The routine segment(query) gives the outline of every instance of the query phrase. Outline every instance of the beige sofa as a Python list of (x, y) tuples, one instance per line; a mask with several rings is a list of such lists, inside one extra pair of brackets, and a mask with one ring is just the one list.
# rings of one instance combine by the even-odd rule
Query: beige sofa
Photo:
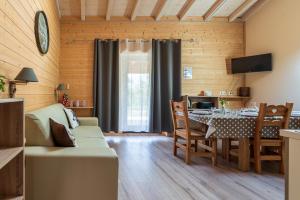
[(75, 136), (78, 147), (55, 147), (50, 133), (49, 118), (52, 118), (59, 122), (68, 126), (68, 122), (61, 103), (37, 110), (25, 114), (25, 127), (26, 145), (25, 149), (26, 175), (26, 200), (94, 200), (98, 199), (109, 200), (115, 200), (118, 196), (118, 158), (116, 152), (107, 145), (101, 130), (98, 126), (98, 122), (97, 118), (79, 118), (80, 126), (71, 130)]

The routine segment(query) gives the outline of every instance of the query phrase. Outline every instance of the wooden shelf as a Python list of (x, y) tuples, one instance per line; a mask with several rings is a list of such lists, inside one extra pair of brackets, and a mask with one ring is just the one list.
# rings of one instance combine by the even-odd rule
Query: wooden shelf
[(252, 98), (250, 97), (246, 97), (234, 95), (221, 95), (217, 96), (188, 96), (189, 99), (191, 103), (205, 102), (203, 101), (205, 101), (213, 103), (214, 107), (217, 107), (217, 109), (220, 105), (220, 101), (223, 99), (229, 102), (240, 102), (238, 107), (242, 107), (246, 106), (246, 103)]
[(0, 173), (0, 199), (4, 199), (11, 200), (15, 199), (19, 200), (24, 199), (25, 184), (24, 180), (25, 178), (24, 147), (24, 103), (22, 99), (1, 99), (0, 102)]
[(10, 161), (14, 158), (21, 152), (23, 151), (23, 147), (14, 147), (12, 148), (0, 148), (0, 169), (1, 169)]
[(233, 96), (187, 96), (190, 98), (217, 98), (232, 99), (249, 99), (252, 97), (247, 97), (237, 96), (231, 95)]
[(0, 195), (0, 199), (3, 200), (24, 200), (24, 197), (22, 196), (3, 196), (5, 197), (1, 196)]
[(252, 97), (248, 97), (236, 96), (218, 96), (218, 98), (231, 99), (249, 99)]
[(75, 109), (93, 109), (93, 107), (68, 107), (66, 108)]

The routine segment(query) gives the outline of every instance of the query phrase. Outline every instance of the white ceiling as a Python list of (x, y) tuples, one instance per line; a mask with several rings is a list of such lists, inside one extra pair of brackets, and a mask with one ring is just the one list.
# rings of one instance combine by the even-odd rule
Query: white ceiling
[[(77, 17), (81, 16), (81, 3), (83, 2), (85, 5), (85, 16), (98, 16), (102, 17), (106, 16), (108, 4), (108, 1), (113, 1), (113, 5), (111, 11), (111, 17), (130, 17), (137, 1), (140, 1), (137, 8), (136, 12), (136, 16), (142, 16), (155, 17), (155, 12), (156, 14), (158, 6), (164, 5), (163, 13), (161, 13), (162, 17), (174, 17), (178, 16), (185, 4), (189, 2), (193, 2), (192, 6), (187, 10), (185, 17), (203, 17), (209, 10), (214, 4), (221, 0), (57, 0), (59, 5), (61, 16), (70, 16)], [(247, 1), (256, 1), (254, 0), (222, 0), (224, 3), (213, 13), (213, 17), (229, 17), (230, 15)]]

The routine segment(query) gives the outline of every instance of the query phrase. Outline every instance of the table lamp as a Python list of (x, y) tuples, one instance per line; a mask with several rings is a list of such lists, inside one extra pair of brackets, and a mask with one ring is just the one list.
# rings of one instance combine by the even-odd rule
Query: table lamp
[(55, 91), (56, 91), (56, 101), (59, 102), (59, 97), (61, 92), (67, 89), (65, 85), (66, 84), (61, 83), (59, 84), (58, 85)]

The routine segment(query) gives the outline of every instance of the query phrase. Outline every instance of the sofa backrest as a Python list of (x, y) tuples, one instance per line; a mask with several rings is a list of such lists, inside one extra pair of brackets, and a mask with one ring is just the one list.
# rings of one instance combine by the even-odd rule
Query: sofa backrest
[(65, 114), (64, 110), (62, 109), (65, 107), (61, 104), (55, 104), (44, 108), (33, 111), (27, 112), (25, 115), (25, 130), (26, 142), (26, 146), (54, 146), (53, 140), (51, 136), (50, 125), (49, 118), (53, 118), (56, 121), (67, 126), (68, 128), (68, 121)]

